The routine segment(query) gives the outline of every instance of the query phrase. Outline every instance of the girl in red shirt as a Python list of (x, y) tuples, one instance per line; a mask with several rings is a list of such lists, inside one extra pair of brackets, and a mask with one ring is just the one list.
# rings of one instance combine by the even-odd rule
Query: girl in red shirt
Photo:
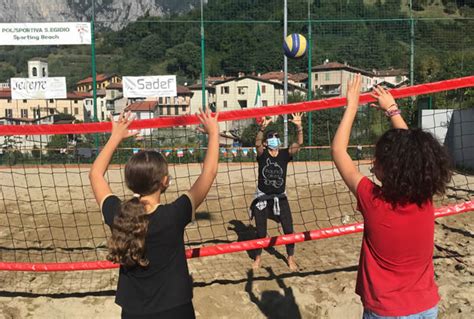
[(358, 208), (364, 219), (364, 231), (356, 287), (356, 292), (361, 298), (364, 308), (363, 319), (380, 318), (436, 318), (439, 298), (437, 285), (434, 281), (434, 269), (432, 260), (434, 243), (434, 209), (432, 199), (435, 194), (442, 194), (451, 178), (450, 161), (447, 152), (433, 136), (419, 129), (409, 129), (404, 121), (392, 95), (381, 87), (376, 87), (371, 95), (378, 100), (380, 109), (390, 118), (393, 128), (382, 135), (376, 144), (374, 164), (372, 171), (381, 183), (380, 187), (360, 173), (347, 152), (351, 128), (358, 109), (361, 78), (358, 74), (348, 85), (347, 98), (348, 104), (332, 144), (332, 154), (335, 164), (345, 183), (357, 198)]

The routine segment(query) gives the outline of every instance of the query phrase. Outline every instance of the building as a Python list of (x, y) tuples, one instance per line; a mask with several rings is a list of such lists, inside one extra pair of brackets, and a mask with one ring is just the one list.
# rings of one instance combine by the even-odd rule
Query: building
[[(121, 77), (115, 74), (97, 74), (96, 77), (96, 89), (99, 90), (105, 90), (109, 85), (117, 83), (121, 83), (122, 81)], [(93, 80), (91, 76), (87, 78), (79, 81), (76, 85), (76, 91), (81, 92), (89, 92), (93, 90), (92, 83), (93, 85)]]
[[(288, 83), (302, 88), (306, 88), (308, 76), (308, 74), (304, 73), (299, 73), (293, 74), (289, 73), (288, 76)], [(283, 84), (284, 82), (284, 73), (281, 69), (281, 71), (274, 71), (261, 74), (258, 75), (258, 78)]]
[(403, 69), (395, 69), (391, 68), (386, 70), (373, 70), (374, 76), (374, 85), (380, 85), (384, 86), (388, 88), (395, 88), (404, 86), (409, 83), (408, 71)]
[[(202, 107), (202, 87), (201, 83), (198, 83), (187, 87), (192, 93), (190, 104), (190, 114), (194, 114), (198, 112)], [(206, 83), (205, 90), (205, 99), (207, 107), (211, 107), (211, 109), (215, 109), (216, 101), (216, 91), (215, 87), (208, 83)]]
[[(229, 111), (264, 106), (269, 106), (280, 105), (284, 103), (284, 89), (283, 84), (276, 81), (272, 81), (253, 76), (245, 75), (219, 82), (214, 85), (215, 89), (215, 102), (218, 111)], [(253, 118), (245, 121), (219, 122), (221, 132), (241, 131), (253, 122)], [(297, 93), (306, 96), (307, 91), (300, 87), (292, 84), (288, 84), (288, 94)], [(221, 140), (221, 143), (229, 144), (229, 140)], [(257, 101), (257, 91), (260, 90), (260, 96)]]
[(312, 88), (314, 92), (323, 98), (326, 98), (340, 96), (345, 96), (347, 89), (347, 84), (350, 78), (351, 79), (358, 73), (360, 73), (362, 77), (362, 92), (368, 91), (374, 86), (374, 72), (368, 71), (350, 66), (346, 63), (344, 64), (336, 62), (329, 62), (327, 59), (323, 64), (313, 67), (311, 75), (312, 79)]
[(28, 61), (28, 77), (31, 78), (43, 78), (48, 77), (49, 73), (48, 68), (48, 63), (46, 59), (40, 58), (35, 58)]

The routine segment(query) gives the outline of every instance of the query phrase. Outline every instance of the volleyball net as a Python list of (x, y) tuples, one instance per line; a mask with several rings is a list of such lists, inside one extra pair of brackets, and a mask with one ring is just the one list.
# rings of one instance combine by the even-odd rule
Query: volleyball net
[[(185, 237), (188, 257), (199, 257), (341, 235), (361, 231), (363, 227), (361, 215), (355, 210), (356, 201), (344, 184), (331, 161), (329, 145), (342, 115), (345, 97), (294, 103), (285, 105), (220, 112), (221, 138), (219, 169), (218, 175), (205, 201), (197, 211), (195, 221), (186, 228)], [(0, 142), (3, 146), (0, 156), (0, 270), (27, 271), (61, 271), (106, 269), (118, 266), (105, 261), (110, 230), (105, 225), (87, 179), (90, 165), (109, 135), (111, 122), (56, 125), (0, 125)], [(293, 216), (295, 235), (282, 236), (278, 224), (270, 222), (268, 226), (269, 238), (256, 240), (253, 226), (249, 219), (248, 210), (253, 198), (257, 182), (255, 139), (257, 128), (255, 118), (270, 115), (274, 121), (269, 128), (283, 131), (281, 115), (296, 112), (312, 112), (314, 129), (320, 132), (316, 146), (303, 147), (288, 167), (287, 192)], [(474, 85), (474, 76), (460, 78), (392, 90), (406, 117), (416, 118), (415, 125), (433, 133), (448, 149), (454, 161), (456, 172), (445, 196), (436, 198), (437, 214), (441, 216), (473, 210), (474, 172), (474, 108), (442, 109), (433, 110), (414, 107), (412, 97), (433, 94), (456, 94), (468, 97)], [(206, 136), (196, 132), (198, 120), (194, 114), (134, 121), (131, 128), (142, 130), (141, 138), (125, 140), (115, 154), (106, 176), (114, 193), (123, 199), (131, 196), (124, 183), (123, 166), (133, 153), (143, 149), (155, 149), (167, 158), (173, 182), (161, 200), (169, 203), (188, 190), (200, 173), (206, 147)], [(373, 99), (366, 93), (362, 93), (360, 107), (352, 134), (349, 151), (361, 172), (369, 177), (374, 144), (377, 138), (390, 124), (381, 113), (367, 106)], [(296, 140), (296, 131), (289, 122), (289, 142)], [(304, 117), (304, 135), (308, 135), (307, 121)]]

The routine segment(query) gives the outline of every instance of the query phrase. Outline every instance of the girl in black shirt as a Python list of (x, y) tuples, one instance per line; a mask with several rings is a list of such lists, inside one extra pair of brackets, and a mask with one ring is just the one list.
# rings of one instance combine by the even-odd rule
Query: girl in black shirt
[(208, 112), (197, 115), (204, 127), (202, 131), (209, 134), (209, 143), (201, 174), (188, 192), (169, 204), (160, 205), (160, 195), (165, 191), (169, 184), (168, 166), (165, 159), (160, 153), (152, 151), (141, 151), (130, 158), (125, 167), (125, 181), (128, 187), (134, 194), (130, 200), (122, 201), (113, 194), (104, 176), (114, 152), (122, 140), (137, 134), (127, 130), (132, 121), (129, 113), (120, 115), (119, 121), (112, 120), (112, 134), (92, 166), (89, 176), (93, 192), (103, 214), (105, 223), (111, 227), (112, 235), (108, 243), (109, 251), (107, 259), (120, 265), (116, 301), (122, 308), (122, 318), (195, 318), (192, 302), (192, 285), (185, 256), (184, 242), (183, 238), (186, 225), (193, 219), (195, 210), (205, 198), (217, 174), (218, 158), (218, 132), (217, 113), (214, 117)]
[[(302, 113), (294, 113), (291, 122), (296, 125), (298, 134), (297, 142), (292, 144), (289, 148), (280, 149), (281, 142), (278, 133), (274, 131), (267, 131), (265, 141), (263, 141), (264, 132), (271, 119), (263, 118), (261, 122), (259, 131), (256, 137), (256, 142), (258, 169), (258, 184), (255, 198), (251, 205), (250, 212), (255, 219), (258, 238), (263, 238), (267, 236), (267, 220), (269, 218), (281, 223), (284, 233), (289, 234), (293, 233), (293, 224), (290, 207), (286, 195), (285, 187), (286, 185), (287, 165), (292, 160), (292, 156), (298, 152), (303, 141), (303, 132), (301, 119)], [(297, 271), (297, 266), (294, 257), (294, 244), (286, 245), (288, 257), (288, 265), (292, 271)], [(253, 268), (257, 269), (261, 267), (261, 249), (257, 249)]]

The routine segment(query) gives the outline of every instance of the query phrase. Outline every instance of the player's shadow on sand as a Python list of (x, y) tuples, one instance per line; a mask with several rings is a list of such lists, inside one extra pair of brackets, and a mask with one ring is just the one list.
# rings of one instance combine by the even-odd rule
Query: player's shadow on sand
[[(237, 241), (239, 242), (257, 239), (256, 234), (256, 230), (254, 226), (250, 224), (248, 225), (244, 224), (241, 220), (232, 220), (228, 222), (231, 226), (228, 227), (228, 230), (234, 231), (238, 235)], [(265, 248), (265, 251), (279, 259), (287, 261), (286, 257), (278, 251), (273, 247)], [(247, 250), (248, 257), (254, 260), (256, 256), (256, 250)]]
[(269, 319), (289, 318), (296, 319), (302, 319), (301, 314), (291, 287), (286, 286), (282, 278), (276, 276), (271, 267), (264, 268), (268, 271), (271, 279), (275, 279), (281, 289), (283, 289), (283, 296), (280, 291), (272, 290), (266, 290), (261, 293), (261, 298), (254, 294), (253, 289), (253, 270), (249, 270), (247, 273), (247, 281), (245, 289), (248, 294), (251, 301), (258, 306), (261, 312)]

